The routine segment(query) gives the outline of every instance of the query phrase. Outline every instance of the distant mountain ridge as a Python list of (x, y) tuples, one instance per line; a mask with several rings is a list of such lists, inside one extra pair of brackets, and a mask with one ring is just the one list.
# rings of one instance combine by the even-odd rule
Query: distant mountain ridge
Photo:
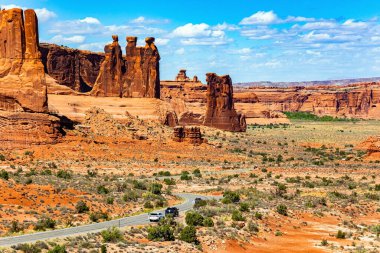
[(267, 81), (251, 82), (239, 83), (235, 83), (234, 86), (247, 87), (297, 87), (302, 86), (306, 87), (311, 86), (320, 86), (327, 85), (325, 86), (336, 85), (348, 85), (356, 83), (369, 82), (378, 82), (380, 81), (380, 77), (374, 77), (370, 78), (366, 78), (346, 79), (337, 80), (315, 81), (311, 81), (289, 82), (275, 82)]

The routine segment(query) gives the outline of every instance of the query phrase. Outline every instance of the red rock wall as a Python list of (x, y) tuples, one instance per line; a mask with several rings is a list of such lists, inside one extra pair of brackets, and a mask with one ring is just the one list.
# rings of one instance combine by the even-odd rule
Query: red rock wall
[(42, 60), (45, 68), (45, 72), (55, 79), (59, 84), (67, 86), (72, 89), (79, 92), (86, 92), (91, 91), (99, 74), (101, 64), (104, 59), (104, 54), (95, 53), (63, 47), (56, 45), (43, 43), (45, 44), (40, 44), (40, 48), (42, 55)]

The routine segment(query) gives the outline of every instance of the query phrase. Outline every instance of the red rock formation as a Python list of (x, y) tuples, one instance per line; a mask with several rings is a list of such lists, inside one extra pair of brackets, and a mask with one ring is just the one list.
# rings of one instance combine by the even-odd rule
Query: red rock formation
[(159, 67), (160, 55), (154, 43), (154, 38), (150, 37), (146, 38), (146, 47), (137, 47), (137, 37), (127, 37), (127, 42), (125, 62), (126, 72), (124, 78), (123, 97), (139, 97), (160, 98), (160, 78)]
[(121, 48), (118, 42), (118, 35), (112, 35), (113, 43), (105, 46), (105, 58), (101, 66), (100, 71), (95, 84), (91, 92), (91, 94), (95, 96), (110, 97), (123, 97), (123, 85), (124, 63)]
[(321, 116), (345, 117), (350, 118), (365, 118), (380, 119), (380, 85), (377, 83), (368, 83), (366, 84), (360, 84), (345, 86), (328, 86), (310, 87), (306, 88), (302, 87), (290, 88), (254, 88), (240, 92), (236, 95), (241, 98), (243, 97), (256, 96), (258, 101), (249, 101), (242, 99), (238, 99), (239, 106), (243, 104), (252, 104), (252, 107), (258, 108), (259, 104), (264, 111), (277, 111), (284, 112), (288, 111), (295, 112), (309, 112)]
[(174, 128), (173, 135), (173, 140), (177, 142), (187, 142), (193, 144), (199, 145), (207, 141), (203, 138), (199, 127), (190, 127), (178, 126)]
[(27, 10), (24, 12), (20, 9), (11, 9), (0, 11), (0, 124), (0, 143), (13, 143), (17, 145), (21, 144), (25, 145), (32, 144), (50, 143), (55, 141), (59, 135), (59, 130), (56, 124), (59, 120), (47, 114), (48, 110), (46, 87), (44, 68), (41, 59), (41, 55), (38, 48), (38, 23), (36, 13), (32, 10)]
[(56, 80), (59, 84), (67, 86), (76, 91), (81, 92), (86, 92), (91, 91), (99, 74), (101, 64), (104, 59), (104, 54), (94, 53), (87, 51), (73, 49), (52, 44), (41, 43), (40, 48), (42, 55), (42, 61), (44, 65), (46, 73)]
[(245, 116), (237, 113), (234, 107), (232, 81), (229, 75), (223, 76), (219, 76), (213, 73), (208, 73), (207, 76), (208, 89), (207, 92), (207, 104), (204, 125), (228, 131), (234, 131), (238, 132), (242, 131), (246, 131), (246, 127)]

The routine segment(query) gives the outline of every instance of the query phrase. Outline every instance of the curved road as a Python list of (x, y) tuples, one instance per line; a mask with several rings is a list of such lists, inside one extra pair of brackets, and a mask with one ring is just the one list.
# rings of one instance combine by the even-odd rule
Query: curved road
[[(7, 247), (19, 244), (36, 242), (37, 241), (42, 241), (57, 238), (68, 237), (77, 235), (97, 232), (113, 227), (121, 227), (132, 226), (145, 225), (150, 223), (148, 219), (148, 213), (138, 215), (109, 221), (108, 221), (75, 227), (68, 228), (36, 233), (17, 236), (0, 238), (0, 247)], [(193, 202), (195, 198), (199, 197), (203, 199), (210, 199), (218, 197), (213, 197), (197, 195), (185, 193), (175, 195), (182, 198), (186, 201), (181, 204), (174, 206), (179, 209), (180, 213), (183, 213), (193, 208)], [(157, 210), (156, 211), (164, 212), (165, 209)]]

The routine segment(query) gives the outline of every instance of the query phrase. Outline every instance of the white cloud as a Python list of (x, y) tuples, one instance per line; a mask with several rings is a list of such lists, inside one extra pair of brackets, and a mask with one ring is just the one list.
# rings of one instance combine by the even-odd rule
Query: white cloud
[(96, 18), (91, 17), (87, 17), (78, 21), (81, 23), (92, 24), (99, 25), (102, 23)]
[(205, 38), (192, 38), (182, 39), (181, 42), (183, 45), (194, 46), (198, 45), (199, 46), (216, 46), (228, 44), (228, 43), (234, 41), (231, 39), (223, 39), (212, 37), (207, 37)]
[(367, 28), (368, 26), (368, 24), (364, 22), (356, 21), (354, 19), (350, 19), (346, 21), (343, 23), (343, 27), (344, 26), (351, 28)]
[(52, 12), (54, 11), (49, 11), (48, 9), (44, 8), (40, 9), (35, 9), (36, 15), (37, 13), (38, 18), (41, 22), (45, 22), (53, 18), (57, 17), (56, 13)]
[(104, 52), (104, 49), (105, 45), (111, 43), (111, 41), (107, 41), (109, 42), (98, 42), (83, 44), (79, 45), (79, 47), (78, 48), (82, 50), (88, 50), (96, 52)]
[(155, 43), (155, 44), (159, 46), (163, 46), (167, 45), (170, 41), (170, 39), (162, 38), (156, 38)]
[(242, 25), (265, 25), (277, 23), (280, 21), (276, 14), (272, 11), (264, 12), (266, 11), (260, 11), (254, 14), (249, 17), (244, 18), (240, 23)]
[(6, 4), (3, 5), (2, 3), (1, 8), (2, 9), (7, 9), (5, 10), (16, 8), (26, 9), (27, 8), (23, 7), (13, 4), (4, 5)]
[(247, 29), (245, 29), (241, 31), (241, 35), (245, 37), (248, 37), (253, 40), (264, 40), (273, 39), (278, 33), (276, 29), (273, 29), (266, 26), (258, 26), (258, 27)]
[(254, 51), (250, 48), (243, 48), (239, 49), (235, 49), (226, 51), (230, 53), (232, 54), (245, 55), (250, 54)]
[(180, 55), (184, 55), (185, 53), (185, 49), (183, 48), (181, 48), (177, 50), (176, 49), (175, 54)]
[(198, 24), (187, 23), (186, 25), (178, 27), (172, 32), (172, 36), (177, 37), (190, 37), (188, 38), (195, 37), (199, 37), (210, 36), (212, 32), (209, 25), (204, 23)]
[(69, 43), (73, 43), (77, 44), (82, 43), (85, 41), (86, 37), (84, 36), (77, 35), (69, 37), (65, 37), (61, 35), (55, 35), (50, 41), (50, 42), (60, 44)]
[(166, 24), (170, 23), (170, 20), (168, 19), (149, 19), (143, 16), (141, 16), (137, 18), (130, 21), (130, 23), (135, 24), (143, 24), (147, 25), (156, 24)]

